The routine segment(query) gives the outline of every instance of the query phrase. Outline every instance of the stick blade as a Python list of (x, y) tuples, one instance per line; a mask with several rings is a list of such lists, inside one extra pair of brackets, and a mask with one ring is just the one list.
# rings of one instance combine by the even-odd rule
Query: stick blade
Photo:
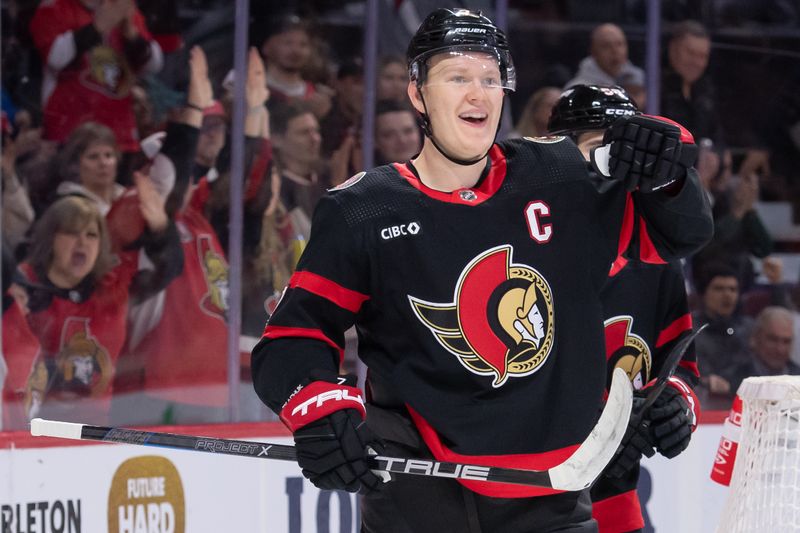
[(30, 423), (32, 436), (44, 436), (80, 440), (84, 424), (47, 420), (39, 418), (33, 418)]
[(599, 420), (587, 438), (575, 452), (564, 462), (550, 469), (549, 472), (553, 488), (568, 491), (580, 491), (590, 486), (599, 476), (613, 457), (625, 434), (632, 408), (633, 392), (630, 380), (622, 369), (616, 367), (612, 376), (612, 383), (607, 401)]

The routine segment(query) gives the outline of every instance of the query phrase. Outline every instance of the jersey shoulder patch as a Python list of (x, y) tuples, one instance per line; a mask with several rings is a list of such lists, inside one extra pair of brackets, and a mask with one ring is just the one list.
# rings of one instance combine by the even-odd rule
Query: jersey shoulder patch
[(345, 189), (359, 182), (367, 173), (366, 171), (362, 171), (352, 176), (340, 184), (331, 188), (327, 191), (337, 191)]

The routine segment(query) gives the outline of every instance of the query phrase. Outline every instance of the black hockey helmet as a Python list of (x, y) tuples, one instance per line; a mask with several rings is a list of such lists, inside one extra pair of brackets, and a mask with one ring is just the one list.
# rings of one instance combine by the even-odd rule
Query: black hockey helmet
[(481, 52), (493, 55), (497, 58), (504, 90), (514, 91), (516, 87), (516, 74), (505, 34), (488, 18), (479, 11), (456, 8), (438, 8), (429, 14), (422, 23), (410, 41), (406, 55), (410, 78), (419, 85), (424, 82), (427, 74), (427, 60), (434, 55), (445, 52)]
[(553, 109), (548, 124), (548, 130), (550, 134), (567, 134), (592, 130), (605, 130), (613, 124), (619, 117), (641, 114), (633, 101), (624, 89), (618, 86), (574, 85), (563, 92)]

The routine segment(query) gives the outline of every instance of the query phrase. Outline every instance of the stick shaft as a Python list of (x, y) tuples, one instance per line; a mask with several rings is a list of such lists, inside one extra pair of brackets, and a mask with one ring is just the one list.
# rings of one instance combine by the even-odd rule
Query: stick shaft
[(674, 374), (678, 366), (690, 344), (707, 325), (705, 324), (696, 330), (687, 334), (679, 341), (668, 355), (663, 365), (655, 383), (650, 389), (646, 397), (645, 401), (638, 412), (643, 416), (655, 401), (666, 386), (668, 381)]
[[(105, 427), (34, 419), (31, 423), (31, 434), (75, 439), (186, 450), (254, 458), (296, 461), (296, 448), (289, 445), (194, 436), (120, 428)], [(548, 471), (526, 470), (427, 460), (381, 456), (372, 456), (367, 459), (370, 468), (400, 474), (496, 482), (551, 488), (551, 480)]]
[(137, 445), (189, 450), (227, 455), (283, 460), (296, 461), (296, 454), (294, 446), (226, 439), (134, 430), (130, 429), (84, 425), (81, 429), (81, 439)]

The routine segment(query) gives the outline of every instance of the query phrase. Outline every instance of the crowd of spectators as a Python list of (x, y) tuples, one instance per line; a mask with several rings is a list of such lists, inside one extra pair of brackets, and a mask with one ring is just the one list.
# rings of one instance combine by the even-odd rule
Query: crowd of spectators
[[(233, 71), (211, 71), (221, 61), (184, 42), (174, 2), (157, 3), (128, 0), (49, 0), (24, 11), (18, 2), (3, 2), (6, 33), (3, 38), (2, 137), (3, 332), (0, 377), (3, 381), (1, 429), (22, 429), (33, 415), (105, 425), (110, 422), (133, 424), (216, 422), (226, 420), (229, 220), (231, 165)], [(376, 72), (375, 132), (361, 132), (366, 80), (361, 59), (327, 44), (313, 21), (283, 12), (254, 25), (245, 81), (246, 100), (242, 256), (242, 336), (258, 338), (309, 237), (314, 206), (325, 192), (363, 169), (362, 137), (373, 135), (376, 165), (408, 160), (418, 153), (424, 136), (407, 95), (408, 76), (402, 50), (385, 51)], [(724, 129), (709, 65), (714, 59), (712, 34), (698, 22), (687, 20), (667, 26), (659, 112), (690, 129), (701, 149), (697, 169), (713, 205), (716, 228), (713, 242), (685, 264), (695, 325), (710, 324), (695, 343), (705, 399), (715, 408), (726, 409), (739, 382), (749, 374), (800, 373), (800, 350), (794, 340), (800, 321), (784, 271), (773, 239), (756, 209), (767, 186), (769, 199), (798, 203), (788, 161), (800, 162), (800, 104), (780, 115), (784, 135), (760, 136), (764, 124), (753, 123), (750, 145), (734, 145)], [(644, 109), (646, 72), (630, 60), (627, 34), (617, 24), (601, 23), (588, 32), (589, 55), (572, 66), (571, 75), (530, 88), (525, 105), (508, 113), (517, 119), (503, 129), (513, 136), (546, 136), (550, 110), (562, 91), (576, 84), (619, 85)], [(521, 73), (526, 66), (524, 43), (515, 53)], [(187, 75), (177, 77), (161, 69), (177, 63)], [(780, 169), (783, 186), (777, 187), (770, 169)]]

